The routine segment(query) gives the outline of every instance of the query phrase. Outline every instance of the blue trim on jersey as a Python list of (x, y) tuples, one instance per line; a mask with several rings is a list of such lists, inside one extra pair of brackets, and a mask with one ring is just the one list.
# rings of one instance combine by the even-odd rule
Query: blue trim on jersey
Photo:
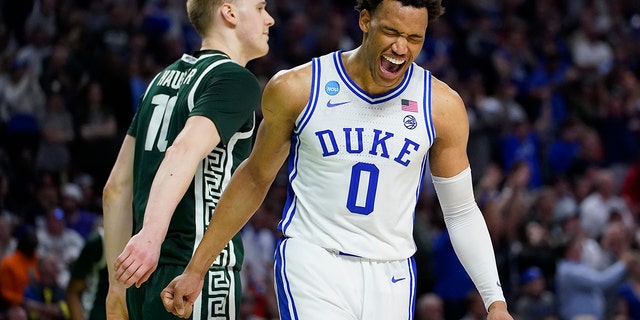
[(427, 126), (429, 130), (429, 135), (431, 139), (431, 144), (432, 146), (434, 142), (436, 137), (435, 127), (434, 127), (432, 111), (432, 78), (431, 73), (432, 72), (424, 70), (427, 72), (426, 78), (427, 86), (427, 91), (428, 95), (426, 100), (428, 105), (427, 111), (428, 111), (429, 118), (426, 123)]
[[(291, 223), (295, 215), (297, 203), (295, 200), (295, 193), (292, 188), (293, 182), (297, 176), (297, 166), (300, 154), (298, 150), (301, 145), (301, 140), (299, 139), (300, 131), (292, 133), (289, 154), (287, 162), (288, 172), (288, 176), (287, 199), (282, 214), (282, 218), (278, 225), (278, 230), (282, 232), (282, 234), (286, 235), (286, 230)], [(310, 114), (309, 118), (311, 118)]]
[(430, 111), (430, 107), (431, 103), (429, 99), (430, 97), (430, 89), (429, 80), (430, 78), (428, 70), (424, 70), (424, 75), (423, 98), (423, 114), (425, 122), (425, 129), (426, 127), (428, 137), (433, 145), (433, 138), (430, 126), (432, 117)]
[[(425, 171), (428, 161), (428, 154), (430, 153), (426, 152), (422, 160), (421, 168), (420, 173), (420, 178), (416, 192), (416, 201), (415, 203), (417, 204), (420, 198), (420, 194), (422, 189), (425, 178), (426, 171)], [(415, 208), (414, 211), (413, 216), (413, 220), (415, 223)]]
[(294, 129), (294, 135), (299, 134), (309, 122), (317, 106), (317, 101), (320, 94), (320, 84), (321, 64), (319, 58), (314, 58), (312, 61), (312, 74), (310, 95), (309, 100), (307, 104), (304, 109), (304, 112), (298, 123)]
[(403, 79), (399, 85), (391, 91), (380, 95), (371, 95), (359, 87), (350, 77), (347, 73), (340, 57), (342, 51), (338, 51), (333, 54), (333, 59), (335, 67), (341, 79), (350, 90), (353, 93), (361, 99), (370, 104), (374, 104), (383, 103), (399, 96), (408, 86), (414, 70), (414, 64), (411, 64), (405, 73)]
[(295, 215), (297, 205), (295, 193), (292, 188), (293, 182), (297, 176), (297, 168), (300, 152), (298, 151), (301, 145), (301, 141), (299, 138), (299, 134), (293, 134), (291, 140), (291, 145), (288, 158), (288, 173), (289, 173), (287, 193), (287, 198), (284, 209), (283, 208), (282, 218), (278, 225), (278, 229), (286, 236), (286, 230), (292, 222)]
[(287, 199), (282, 213), (282, 217), (277, 227), (284, 235), (287, 228), (291, 223), (295, 214), (295, 194), (291, 188), (292, 182), (297, 175), (297, 165), (299, 152), (296, 151), (300, 146), (300, 141), (299, 137), (300, 133), (308, 123), (312, 117), (317, 107), (317, 103), (320, 93), (321, 63), (319, 58), (312, 58), (312, 74), (310, 96), (309, 100), (305, 106), (304, 111), (292, 133), (291, 144), (287, 164), (289, 176), (289, 185), (287, 191)]
[[(290, 283), (289, 282), (286, 273), (286, 259), (285, 254), (287, 243), (287, 238), (282, 238), (279, 242), (276, 248), (277, 248), (275, 256), (275, 270), (274, 274), (277, 290), (276, 292), (281, 320), (291, 320), (293, 319), (298, 320), (297, 309), (291, 293)], [(290, 310), (290, 305), (293, 311), (293, 315)]]
[(287, 198), (283, 209), (282, 216), (277, 228), (281, 233), (286, 235), (286, 230), (291, 223), (295, 214), (296, 210), (295, 193), (292, 187), (293, 181), (297, 175), (297, 164), (299, 152), (297, 150), (300, 146), (300, 139), (297, 139), (298, 135), (292, 135), (291, 144), (287, 164), (289, 174), (287, 192)]
[(414, 318), (416, 298), (416, 283), (417, 279), (416, 274), (416, 266), (415, 259), (412, 255), (412, 257), (408, 259), (408, 265), (410, 273), (411, 287), (410, 299), (409, 308), (409, 316), (408, 320), (413, 320)]
[(339, 251), (338, 254), (342, 256), (345, 256), (358, 258), (362, 258), (362, 257), (357, 255), (351, 254), (341, 251)]

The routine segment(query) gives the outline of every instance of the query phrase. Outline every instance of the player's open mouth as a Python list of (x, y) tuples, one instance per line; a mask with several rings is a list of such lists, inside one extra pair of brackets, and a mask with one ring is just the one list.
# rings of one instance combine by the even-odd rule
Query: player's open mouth
[(380, 61), (380, 68), (384, 75), (395, 76), (402, 68), (406, 60), (396, 59), (383, 55), (382, 54)]

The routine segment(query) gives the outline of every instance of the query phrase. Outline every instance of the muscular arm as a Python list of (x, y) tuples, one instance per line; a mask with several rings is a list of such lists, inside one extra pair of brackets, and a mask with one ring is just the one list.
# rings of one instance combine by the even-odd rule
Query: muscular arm
[(237, 169), (223, 193), (205, 234), (183, 274), (174, 280), (163, 292), (163, 298), (166, 310), (184, 316), (183, 311), (193, 303), (200, 291), (204, 275), (215, 258), (228, 242), (250, 218), (259, 207), (289, 152), (290, 140), (296, 117), (308, 98), (309, 89), (299, 91), (299, 83), (307, 83), (300, 72), (294, 72), (277, 75), (266, 85), (262, 100), (263, 120), (258, 130), (256, 142), (251, 154)]
[(275, 140), (277, 136), (282, 137), (283, 130), (281, 124), (273, 121), (273, 115), (265, 113), (263, 122), (260, 126), (256, 141), (256, 147), (249, 158), (241, 164), (224, 192), (226, 196), (221, 198), (211, 222), (200, 244), (187, 268), (186, 272), (194, 272), (203, 276), (217, 255), (254, 213), (262, 202), (269, 188), (288, 153), (288, 138)]
[(431, 173), (435, 176), (442, 177), (451, 177), (461, 172), (469, 166), (469, 163), (466, 151), (469, 131), (469, 127), (465, 108), (463, 102), (456, 92), (451, 89), (444, 83), (434, 78), (433, 83), (432, 106), (434, 123), (436, 134), (436, 139), (430, 150), (430, 156), (429, 161)]
[(466, 152), (469, 129), (465, 107), (463, 102), (459, 96), (445, 84), (434, 79), (433, 91), (433, 115), (436, 134), (436, 139), (430, 151), (430, 167), (434, 184), (444, 215), (445, 222), (455, 251), (463, 265), (481, 294), (489, 313), (489, 319), (510, 319), (499, 282), (493, 247), (485, 221), (474, 199), (468, 158)]
[[(203, 116), (192, 116), (187, 121), (184, 127), (174, 142), (167, 150), (164, 158), (156, 174), (151, 187), (142, 228), (129, 242), (122, 253), (116, 260), (116, 274), (119, 281), (124, 283), (127, 287), (135, 283), (139, 285), (146, 280), (155, 269), (158, 260), (161, 245), (165, 237), (174, 211), (192, 181), (195, 171), (200, 161), (210, 153), (220, 141), (220, 137), (214, 123), (209, 119)], [(205, 140), (201, 137), (210, 137)]]

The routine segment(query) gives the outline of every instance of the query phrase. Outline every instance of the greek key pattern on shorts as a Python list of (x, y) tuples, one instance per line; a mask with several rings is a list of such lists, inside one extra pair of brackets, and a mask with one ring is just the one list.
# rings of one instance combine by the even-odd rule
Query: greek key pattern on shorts
[[(204, 182), (205, 188), (204, 192), (205, 204), (205, 212), (212, 212), (219, 200), (222, 192), (222, 180), (224, 176), (224, 167), (226, 156), (226, 152), (220, 148), (216, 148), (208, 155), (205, 161), (204, 172)], [(205, 224), (208, 226), (211, 216), (212, 215), (208, 214), (205, 217)]]
[(230, 257), (229, 246), (227, 245), (216, 258), (212, 264), (212, 267), (221, 267), (226, 266), (228, 265), (230, 261)]
[(229, 290), (231, 285), (228, 273), (222, 270), (209, 270), (209, 278), (207, 304), (209, 320), (223, 320), (227, 319), (226, 313)]
[(207, 184), (208, 192), (207, 196), (213, 199), (219, 199), (221, 193), (222, 185), (222, 180), (224, 171), (224, 167), (226, 156), (226, 152), (220, 148), (216, 148), (207, 156), (204, 170), (204, 174), (207, 179)]

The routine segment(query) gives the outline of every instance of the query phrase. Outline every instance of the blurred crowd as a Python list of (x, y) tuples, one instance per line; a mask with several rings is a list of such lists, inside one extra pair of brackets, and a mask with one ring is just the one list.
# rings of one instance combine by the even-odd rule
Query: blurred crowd
[[(444, 0), (445, 15), (429, 25), (424, 46), (416, 61), (458, 92), (466, 104), (470, 126), (469, 153), (477, 200), (491, 233), (503, 290), (510, 308), (518, 319), (617, 319), (640, 319), (640, 81), (640, 2), (636, 0)], [(104, 267), (98, 254), (94, 264), (76, 263), (101, 229), (101, 191), (142, 93), (155, 74), (184, 53), (196, 51), (201, 40), (186, 18), (185, 0), (24, 0), (0, 2), (0, 257), (0, 304), (4, 319), (65, 319), (73, 317), (76, 300), (82, 300), (85, 314), (102, 301), (84, 298), (94, 286), (90, 271)], [(294, 66), (331, 51), (352, 49), (362, 36), (352, 0), (268, 0), (266, 6), (277, 22), (270, 30), (270, 52), (266, 57), (250, 62), (248, 66), (263, 82), (280, 70)], [(417, 319), (484, 319), (484, 306), (453, 251), (428, 174), (416, 213)], [(245, 249), (243, 319), (277, 319), (272, 280), (273, 249), (279, 236), (276, 227), (286, 194), (286, 174), (277, 180), (262, 207), (243, 230)]]

